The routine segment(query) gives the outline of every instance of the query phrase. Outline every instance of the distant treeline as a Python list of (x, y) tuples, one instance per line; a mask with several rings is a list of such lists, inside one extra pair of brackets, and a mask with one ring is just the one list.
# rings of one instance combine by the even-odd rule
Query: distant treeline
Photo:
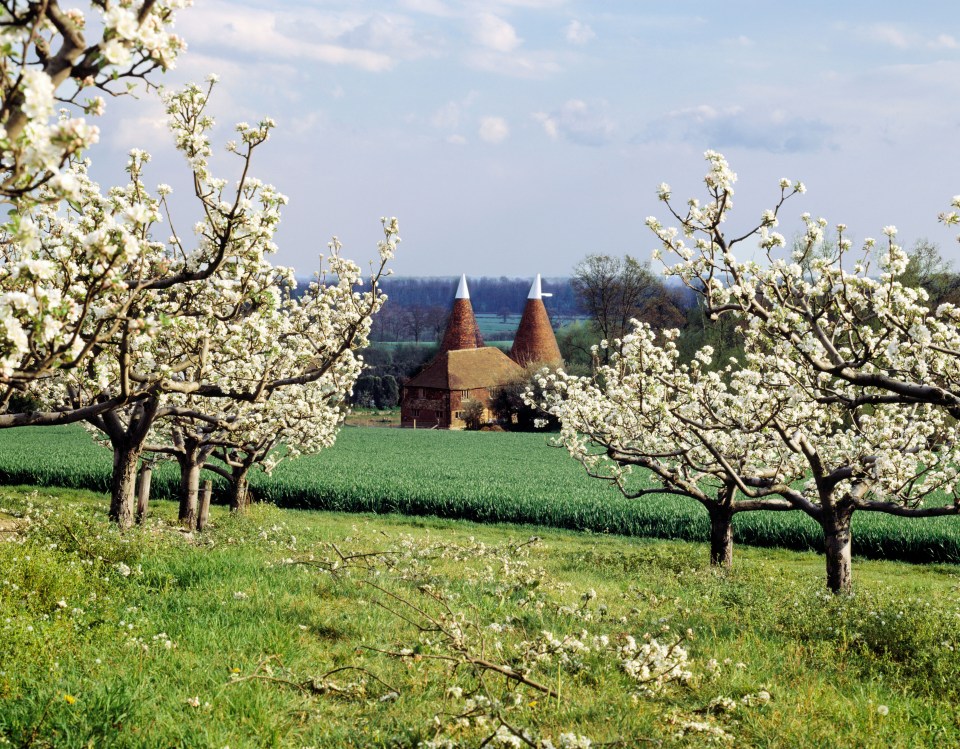
[[(448, 312), (455, 296), (460, 277), (390, 277), (381, 280), (381, 288), (387, 295), (391, 306), (404, 309), (440, 307)], [(522, 314), (533, 278), (487, 277), (467, 277), (473, 311), (477, 314), (504, 315), (517, 315)], [(570, 277), (542, 278), (542, 292), (552, 295), (545, 301), (551, 314), (566, 317), (583, 316), (585, 311), (579, 303)], [(667, 280), (671, 295), (685, 308), (695, 304), (695, 294), (679, 285)], [(310, 279), (298, 279), (297, 295), (302, 294)]]
[[(391, 306), (404, 309), (415, 307), (426, 308), (439, 307), (449, 311), (456, 293), (459, 277), (389, 277), (381, 281), (381, 289), (387, 294)], [(477, 314), (522, 314), (532, 282), (530, 278), (485, 277), (467, 278), (473, 310)], [(560, 315), (572, 316), (581, 314), (569, 277), (542, 280), (543, 291), (552, 295), (548, 302), (550, 310)], [(297, 279), (298, 285), (294, 295), (302, 294), (311, 279)]]
[[(485, 277), (467, 278), (474, 313), (498, 315), (522, 313), (532, 282), (530, 278)], [(390, 303), (401, 308), (438, 306), (447, 309), (451, 307), (459, 281), (459, 277), (431, 277), (421, 278), (389, 277), (382, 282), (382, 289), (388, 296)], [(559, 315), (572, 315), (581, 314), (569, 278), (543, 279), (543, 291), (553, 295), (549, 300), (549, 309)]]

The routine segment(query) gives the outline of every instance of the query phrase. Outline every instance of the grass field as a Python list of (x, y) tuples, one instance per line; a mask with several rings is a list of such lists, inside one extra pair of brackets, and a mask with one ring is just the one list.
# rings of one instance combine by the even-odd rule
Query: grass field
[(475, 316), (482, 335), (485, 341), (512, 341), (515, 335), (521, 316), (519, 315), (508, 315), (505, 319), (499, 315), (489, 314), (477, 314)]
[[(506, 316), (506, 321), (502, 316), (491, 314), (477, 314), (475, 316), (482, 335), (487, 342), (512, 342), (521, 318), (519, 314)], [(563, 319), (564, 324), (578, 321), (587, 320), (585, 316), (572, 317), (567, 315)]]
[[(256, 505), (244, 519), (215, 510), (209, 532), (187, 536), (178, 530), (173, 503), (159, 502), (147, 527), (121, 535), (105, 522), (106, 498), (83, 492), (1, 488), (0, 577), (0, 744), (21, 747), (380, 747), (394, 749), (479, 746), (499, 730), (486, 746), (585, 747), (584, 736), (597, 746), (944, 747), (960, 745), (960, 579), (956, 568), (867, 561), (856, 566), (857, 595), (850, 598), (822, 594), (822, 562), (812, 553), (743, 549), (731, 574), (707, 568), (703, 545), (439, 520), (291, 511)], [(508, 678), (489, 667), (504, 667), (535, 685)], [(527, 733), (530, 744), (517, 743), (514, 733)]]
[[(320, 454), (281, 464), (271, 476), (255, 475), (252, 482), (256, 496), (284, 507), (461, 518), (485, 522), (519, 522), (585, 531), (701, 541), (708, 537), (707, 513), (693, 501), (666, 496), (627, 501), (614, 489), (585, 475), (581, 467), (561, 450), (547, 446), (546, 436), (534, 434), (443, 432), (346, 427), (333, 448)], [(95, 445), (79, 427), (0, 430), (0, 483), (60, 486), (106, 491), (109, 485), (111, 453)], [(854, 518), (854, 554), (865, 557), (928, 562), (960, 562), (960, 517), (909, 520), (860, 512)], [(737, 543), (798, 549), (821, 549), (820, 528), (801, 513), (743, 513), (734, 518)], [(155, 475), (156, 496), (173, 497), (178, 475), (174, 464), (164, 464)]]
[(366, 408), (355, 408), (347, 415), (345, 423), (350, 426), (396, 427), (400, 427), (400, 411), (399, 407), (386, 409)]

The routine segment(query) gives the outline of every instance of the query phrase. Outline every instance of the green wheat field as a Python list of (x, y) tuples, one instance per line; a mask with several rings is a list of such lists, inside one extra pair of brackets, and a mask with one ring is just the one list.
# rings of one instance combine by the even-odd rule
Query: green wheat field
[[(272, 475), (253, 474), (252, 483), (256, 497), (280, 507), (463, 519), (474, 521), (524, 523), (591, 532), (699, 541), (708, 539), (708, 517), (701, 506), (690, 500), (666, 496), (627, 501), (615, 488), (586, 476), (582, 468), (562, 450), (549, 446), (549, 437), (539, 434), (446, 432), (344, 427), (333, 449), (281, 464)], [(0, 483), (69, 487), (103, 492), (109, 489), (111, 452), (95, 444), (80, 426), (11, 429), (0, 431)], [(921, 562), (960, 563), (960, 517), (907, 520), (862, 511), (854, 517), (854, 554), (862, 557)], [(734, 521), (736, 543), (804, 550), (821, 550), (821, 530), (811, 519), (800, 513), (739, 513)], [(175, 463), (166, 463), (154, 474), (154, 497), (174, 498), (178, 475)]]

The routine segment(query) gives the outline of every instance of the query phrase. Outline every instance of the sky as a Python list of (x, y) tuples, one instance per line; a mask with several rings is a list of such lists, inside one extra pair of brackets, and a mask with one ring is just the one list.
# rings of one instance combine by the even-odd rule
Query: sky
[[(780, 231), (789, 238), (800, 229), (803, 211), (845, 225), (854, 240), (881, 236), (884, 225), (897, 225), (904, 246), (926, 237), (960, 268), (960, 244), (936, 219), (960, 190), (960, 26), (954, 1), (810, 0), (799, 4), (758, 1), (548, 0), (198, 0), (180, 15), (176, 29), (189, 44), (175, 69), (158, 79), (172, 87), (216, 73), (221, 77), (211, 102), (219, 145), (230, 139), (233, 123), (271, 116), (279, 125), (254, 162), (253, 174), (288, 194), (275, 260), (309, 277), (332, 234), (340, 238), (345, 256), (366, 263), (375, 256), (381, 216), (398, 216), (403, 240), (392, 268), (398, 276), (568, 276), (576, 263), (592, 252), (649, 259), (657, 241), (643, 223), (649, 215), (668, 218), (655, 189), (667, 181), (679, 203), (703, 194), (704, 150), (722, 151), (739, 177), (728, 233), (751, 228), (775, 201), (780, 177), (804, 181), (808, 191), (783, 207)], [(186, 166), (173, 149), (156, 96), (145, 94), (109, 100), (100, 142), (91, 152), (95, 176), (103, 185), (121, 182), (126, 151), (137, 146), (154, 154), (146, 180), (173, 185), (177, 193), (175, 225), (181, 231), (194, 223)], [(214, 163), (217, 174), (236, 180), (238, 161), (224, 152)]]

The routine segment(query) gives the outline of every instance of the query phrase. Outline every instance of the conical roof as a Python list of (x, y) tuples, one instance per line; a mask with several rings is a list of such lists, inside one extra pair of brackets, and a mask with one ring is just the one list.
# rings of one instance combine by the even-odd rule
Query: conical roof
[(537, 363), (553, 366), (562, 366), (562, 358), (542, 297), (541, 278), (538, 273), (531, 287), (526, 304), (513, 344), (510, 355), (512, 359), (522, 366)]
[(455, 300), (440, 347), (440, 353), (451, 350), (470, 349), (483, 347), (483, 341), (471, 304), (465, 275), (462, 275), (459, 283)]

